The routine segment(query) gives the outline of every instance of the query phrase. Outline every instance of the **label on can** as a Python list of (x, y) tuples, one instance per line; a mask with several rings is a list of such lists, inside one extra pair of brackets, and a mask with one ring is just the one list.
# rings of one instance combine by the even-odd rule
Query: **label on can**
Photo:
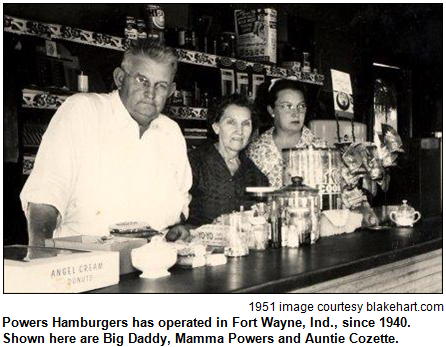
[(147, 38), (146, 25), (144, 20), (137, 20), (136, 25), (137, 29), (137, 33), (138, 39), (143, 39)]
[(164, 12), (159, 5), (147, 5), (146, 8), (148, 18), (148, 22), (149, 28), (153, 29), (164, 30), (165, 26), (165, 17)]

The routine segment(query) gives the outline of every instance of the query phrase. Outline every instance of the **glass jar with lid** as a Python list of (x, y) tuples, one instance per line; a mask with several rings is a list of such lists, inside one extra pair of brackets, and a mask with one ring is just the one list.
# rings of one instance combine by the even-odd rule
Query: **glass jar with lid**
[(304, 184), (319, 190), (320, 204), (321, 210), (325, 210), (338, 209), (342, 208), (341, 189), (341, 177), (342, 161), (339, 149), (320, 147), (311, 145), (301, 148), (288, 148), (282, 150), (283, 178), (283, 184), (287, 185), (292, 183), (291, 178), (294, 176), (302, 176)]
[[(289, 226), (291, 227), (295, 226), (298, 231), (302, 233), (301, 242), (299, 243), (312, 243), (316, 242), (320, 235), (319, 228), (320, 207), (319, 192), (317, 189), (304, 185), (302, 177), (295, 176), (291, 178), (292, 183), (289, 185), (277, 190), (273, 193), (275, 199), (280, 199), (285, 202), (282, 207), (287, 209), (289, 217)], [(288, 244), (290, 240), (290, 233), (288, 236)]]

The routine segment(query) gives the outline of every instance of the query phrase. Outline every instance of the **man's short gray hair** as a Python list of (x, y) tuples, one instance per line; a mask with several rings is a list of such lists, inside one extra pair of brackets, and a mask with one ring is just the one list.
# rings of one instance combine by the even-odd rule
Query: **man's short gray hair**
[(173, 72), (173, 76), (175, 76), (177, 70), (178, 60), (178, 56), (174, 49), (163, 45), (157, 42), (152, 39), (145, 39), (139, 40), (133, 44), (125, 51), (121, 65), (126, 70), (130, 69), (131, 63), (130, 61), (132, 57), (137, 56), (144, 56), (149, 58), (157, 62), (161, 62), (163, 63), (170, 64)]

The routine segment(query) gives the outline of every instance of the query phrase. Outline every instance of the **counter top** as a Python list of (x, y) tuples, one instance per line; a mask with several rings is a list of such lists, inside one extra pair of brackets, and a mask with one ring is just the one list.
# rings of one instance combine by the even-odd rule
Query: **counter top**
[(92, 291), (96, 293), (277, 293), (286, 292), (355, 273), (442, 248), (442, 220), (418, 223), (414, 228), (395, 228), (384, 230), (373, 230), (363, 229), (347, 234), (323, 238), (313, 245), (303, 246), (297, 249), (269, 249), (265, 251), (252, 251), (249, 256), (240, 258), (229, 258), (226, 265), (188, 269), (176, 267), (171, 269), (171, 276), (153, 280), (139, 278), (137, 273), (122, 276), (119, 284)]

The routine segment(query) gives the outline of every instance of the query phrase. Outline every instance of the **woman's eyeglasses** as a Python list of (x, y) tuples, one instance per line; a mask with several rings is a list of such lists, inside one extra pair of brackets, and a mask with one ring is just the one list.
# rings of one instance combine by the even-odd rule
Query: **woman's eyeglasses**
[[(122, 71), (126, 74), (134, 79), (137, 83), (139, 85), (143, 87), (148, 90), (151, 86), (151, 84), (149, 80), (145, 77), (140, 75), (136, 75), (136, 76), (129, 73), (124, 69), (121, 67)], [(156, 91), (162, 93), (166, 93), (169, 91), (170, 87), (169, 83), (165, 82), (157, 82), (154, 87)]]
[(300, 113), (304, 113), (307, 109), (307, 105), (303, 102), (295, 106), (291, 104), (287, 103), (281, 104), (277, 106), (280, 110), (281, 109), (284, 113), (291, 114), (295, 112)]

